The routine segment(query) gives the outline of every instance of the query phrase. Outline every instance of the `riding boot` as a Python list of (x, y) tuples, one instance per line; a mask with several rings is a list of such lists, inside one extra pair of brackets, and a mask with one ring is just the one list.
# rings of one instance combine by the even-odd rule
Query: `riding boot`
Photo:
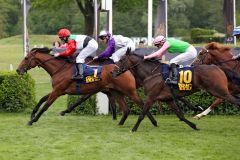
[(78, 80), (83, 79), (83, 67), (82, 63), (76, 63), (77, 73), (73, 78), (74, 80)]
[(173, 62), (170, 66), (171, 70), (171, 74), (170, 81), (168, 81), (168, 84), (173, 84), (177, 85), (178, 81), (177, 83), (177, 65), (174, 63)]

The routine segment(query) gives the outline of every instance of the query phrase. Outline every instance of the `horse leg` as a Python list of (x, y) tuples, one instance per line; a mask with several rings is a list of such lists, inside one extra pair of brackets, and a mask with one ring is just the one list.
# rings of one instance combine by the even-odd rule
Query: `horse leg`
[(148, 96), (144, 103), (141, 114), (140, 114), (136, 123), (132, 129), (132, 132), (136, 132), (141, 122), (144, 118), (147, 113), (149, 113), (149, 110), (153, 103), (153, 99)]
[(36, 116), (28, 122), (28, 125), (32, 125), (33, 123), (38, 121), (38, 120), (41, 116), (51, 105), (61, 94), (60, 94), (56, 92), (52, 92), (49, 96), (46, 102), (39, 112), (38, 112)]
[(59, 114), (62, 116), (63, 116), (67, 113), (71, 113), (73, 109), (77, 107), (77, 106), (82, 104), (84, 102), (90, 97), (94, 94), (87, 94), (89, 95), (85, 95), (83, 96), (79, 99), (73, 104), (69, 106), (66, 110), (60, 112)]
[(221, 99), (217, 98), (207, 109), (193, 117), (193, 118), (198, 120), (205, 116), (213, 110), (215, 109), (213, 108), (215, 108), (224, 101), (222, 100), (224, 99)]
[(197, 107), (182, 97), (180, 98), (179, 99), (179, 100), (189, 107), (191, 110), (196, 111), (203, 111), (203, 108), (201, 106), (197, 106)]
[(111, 95), (107, 94), (109, 101), (109, 107), (112, 113), (112, 119), (115, 120), (117, 119), (116, 107), (115, 98)]
[(179, 107), (178, 107), (174, 101), (170, 101), (166, 102), (171, 106), (171, 108), (180, 120), (185, 122), (187, 124), (192, 128), (195, 130), (198, 130), (195, 124), (189, 121), (185, 118), (183, 113)]
[[(139, 105), (141, 110), (143, 110), (144, 106), (144, 104), (142, 100), (138, 97), (136, 91), (133, 93), (129, 95), (131, 96), (129, 96), (135, 103)], [(157, 122), (150, 112), (147, 112), (146, 114), (149, 119), (153, 125), (153, 126), (157, 127), (158, 126)]]
[(128, 116), (130, 112), (130, 111), (126, 102), (123, 95), (122, 95), (115, 96), (116, 99), (123, 113), (123, 115), (118, 125), (123, 125)]
[(29, 119), (33, 119), (34, 118), (36, 113), (39, 109), (42, 104), (46, 101), (49, 96), (49, 94), (48, 94), (44, 96), (39, 100), (39, 101), (35, 107), (33, 109), (31, 114), (31, 118)]

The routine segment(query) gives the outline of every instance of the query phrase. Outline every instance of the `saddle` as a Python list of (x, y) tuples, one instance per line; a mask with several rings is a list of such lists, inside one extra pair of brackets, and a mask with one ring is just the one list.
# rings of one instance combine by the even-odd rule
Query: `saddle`
[[(83, 79), (76, 81), (79, 83), (90, 83), (94, 82), (99, 81), (101, 80), (101, 76), (102, 66), (94, 66), (83, 64)], [(77, 71), (76, 65), (73, 65), (73, 75), (76, 75)]]

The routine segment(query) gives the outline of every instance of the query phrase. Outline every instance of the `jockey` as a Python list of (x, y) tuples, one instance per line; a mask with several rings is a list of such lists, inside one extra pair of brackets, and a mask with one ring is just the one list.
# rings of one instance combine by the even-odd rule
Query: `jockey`
[[(240, 41), (240, 26), (236, 27), (235, 27), (233, 31), (233, 36), (237, 36), (235, 37), (238, 38)], [(237, 55), (232, 57), (232, 59), (238, 59), (239, 61), (240, 57), (240, 54)]]
[(68, 44), (66, 46), (66, 50), (62, 52), (58, 53), (55, 53), (54, 56), (57, 57), (59, 56), (66, 57), (73, 55), (75, 52), (78, 53), (76, 60), (77, 74), (72, 78), (75, 79), (82, 79), (83, 77), (83, 65), (81, 65), (85, 62), (85, 58), (95, 53), (98, 48), (98, 43), (92, 38), (88, 36), (84, 35), (74, 35), (67, 29), (64, 28), (59, 30), (58, 35), (61, 40), (64, 44)]
[(118, 62), (121, 58), (126, 52), (128, 48), (131, 48), (131, 51), (134, 51), (135, 49), (135, 45), (133, 41), (130, 38), (124, 37), (121, 35), (115, 35), (111, 36), (111, 34), (107, 31), (101, 31), (99, 35), (99, 38), (104, 42), (102, 43), (107, 44), (107, 46), (105, 50), (97, 56), (93, 58), (96, 59), (101, 59), (107, 57), (111, 57), (112, 60), (113, 58), (114, 63)]
[(171, 80), (166, 82), (172, 84), (177, 84), (177, 68), (176, 64), (178, 64), (196, 58), (197, 54), (197, 51), (193, 46), (186, 42), (172, 38), (167, 38), (167, 40), (164, 36), (160, 35), (161, 36), (157, 36), (154, 40), (153, 43), (159, 50), (147, 56), (144, 56), (144, 59), (148, 59), (156, 57), (158, 58), (162, 58), (163, 55), (166, 54), (167, 50), (170, 53), (180, 53), (179, 55), (170, 60), (170, 65), (172, 76), (170, 79)]

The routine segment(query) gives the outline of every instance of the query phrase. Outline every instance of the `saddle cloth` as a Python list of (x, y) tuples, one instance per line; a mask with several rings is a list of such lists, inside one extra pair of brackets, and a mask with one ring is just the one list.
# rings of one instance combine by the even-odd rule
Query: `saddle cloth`
[[(102, 66), (92, 66), (84, 64), (83, 65), (83, 77), (85, 77), (81, 80), (78, 80), (79, 83), (90, 83), (95, 82), (101, 80), (101, 76)], [(73, 65), (73, 75), (76, 75), (77, 74), (77, 70), (76, 65)]]
[[(179, 91), (191, 91), (193, 88), (193, 75), (194, 71), (193, 67), (189, 66), (184, 66), (186, 67), (181, 67), (177, 69), (177, 80), (178, 82), (177, 87)], [(168, 64), (162, 64), (161, 71), (163, 78), (165, 81), (168, 77), (169, 79), (170, 69), (170, 68)]]

